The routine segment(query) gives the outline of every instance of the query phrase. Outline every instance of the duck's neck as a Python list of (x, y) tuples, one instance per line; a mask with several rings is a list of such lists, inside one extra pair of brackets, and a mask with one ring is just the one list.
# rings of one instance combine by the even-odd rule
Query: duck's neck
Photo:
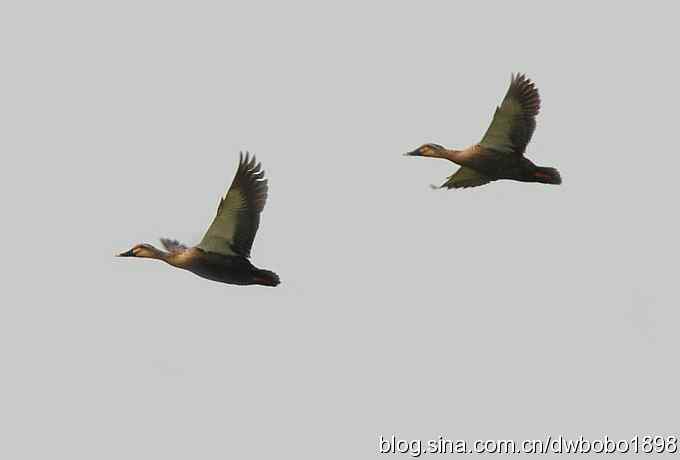
[(168, 263), (171, 263), (171, 254), (161, 250), (152, 246), (148, 250), (142, 257), (150, 258), (155, 259), (161, 260)]
[(443, 149), (439, 150), (435, 150), (426, 156), (430, 156), (435, 158), (439, 158), (446, 159), (455, 163), (458, 163), (460, 159), (463, 152), (462, 150), (456, 150)]
[(152, 246), (140, 257), (143, 257), (161, 260), (175, 267), (185, 269), (190, 269), (194, 264), (202, 251), (192, 248), (182, 251), (170, 252), (166, 252)]

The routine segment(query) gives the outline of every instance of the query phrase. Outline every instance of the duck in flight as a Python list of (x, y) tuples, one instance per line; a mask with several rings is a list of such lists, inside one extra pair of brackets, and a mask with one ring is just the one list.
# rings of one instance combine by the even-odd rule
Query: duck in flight
[(540, 108), (539, 94), (532, 81), (522, 74), (512, 76), (509, 88), (501, 104), (496, 110), (489, 128), (479, 143), (462, 150), (449, 150), (440, 145), (431, 143), (425, 144), (413, 151), (406, 153), (407, 156), (418, 156), (447, 159), (461, 166), (446, 182), (437, 188), (460, 188), (480, 186), (496, 180), (505, 179), (527, 182), (536, 182), (550, 184), (561, 184), (561, 176), (556, 168), (538, 166), (524, 156), (525, 149), (531, 138), (536, 126), (535, 118)]
[(261, 164), (246, 152), (245, 158), (241, 153), (238, 169), (231, 186), (219, 204), (216, 216), (200, 243), (194, 247), (188, 247), (174, 240), (162, 238), (161, 242), (167, 251), (162, 251), (149, 244), (139, 244), (117, 256), (148, 258), (161, 260), (175, 267), (187, 270), (203, 278), (230, 284), (276, 286), (281, 282), (276, 273), (253, 266), (249, 260), (251, 247), (259, 225), (260, 215), (265, 205), (268, 191), (268, 187)]

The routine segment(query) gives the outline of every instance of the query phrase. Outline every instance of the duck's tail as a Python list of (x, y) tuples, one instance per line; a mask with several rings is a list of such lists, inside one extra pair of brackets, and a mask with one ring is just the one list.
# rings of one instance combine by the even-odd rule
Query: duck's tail
[(563, 183), (559, 172), (557, 169), (550, 167), (537, 167), (533, 172), (533, 178), (535, 182), (550, 184), (555, 184), (557, 185)]
[(261, 269), (257, 269), (253, 279), (256, 284), (275, 287), (280, 283), (280, 279), (278, 275), (272, 271)]

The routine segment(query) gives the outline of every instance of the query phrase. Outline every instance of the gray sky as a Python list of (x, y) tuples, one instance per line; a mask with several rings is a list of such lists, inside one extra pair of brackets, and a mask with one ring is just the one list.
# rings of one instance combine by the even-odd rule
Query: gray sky
[[(0, 432), (0, 457), (16, 459), (150, 459), (377, 458), (377, 436), (524, 439), (555, 435), (627, 438), (636, 434), (677, 432), (678, 401), (677, 188), (678, 152), (674, 140), (678, 107), (677, 10), (670, 3), (516, 2), (337, 2), (333, 7), (315, 2), (132, 2), (8, 2), (1, 7), (3, 200), (4, 229), (3, 298), (0, 321)], [(235, 287), (213, 283), (154, 261), (114, 259), (112, 254), (165, 236), (196, 244), (214, 215), (218, 199), (232, 180), (240, 149), (255, 152), (270, 178), (270, 195), (253, 249), (253, 263), (281, 274), (279, 288)], [(536, 82), (543, 100), (538, 126), (527, 153), (537, 164), (558, 167), (565, 182), (561, 187), (505, 182), (462, 191), (431, 191), (456, 168), (445, 161), (400, 156), (428, 140), (456, 149), (479, 141), (514, 72), (525, 72)]]

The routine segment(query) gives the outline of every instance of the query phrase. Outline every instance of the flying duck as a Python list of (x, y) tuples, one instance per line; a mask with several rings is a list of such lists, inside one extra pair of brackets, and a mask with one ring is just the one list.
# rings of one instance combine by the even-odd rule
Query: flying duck
[(490, 125), (480, 142), (462, 150), (450, 150), (438, 144), (428, 143), (404, 155), (411, 156), (418, 156), (447, 159), (461, 166), (447, 181), (437, 188), (460, 188), (480, 186), (496, 180), (505, 179), (526, 182), (536, 182), (548, 184), (561, 184), (560, 174), (556, 168), (538, 166), (524, 156), (525, 149), (531, 138), (536, 126), (535, 118), (540, 108), (540, 100), (538, 91), (531, 80), (522, 74), (512, 76), (509, 88), (501, 104), (496, 110)]
[(238, 168), (230, 188), (220, 202), (214, 219), (200, 243), (193, 247), (188, 247), (175, 240), (162, 238), (161, 242), (166, 251), (162, 251), (149, 244), (138, 244), (128, 251), (118, 254), (119, 257), (131, 257), (148, 258), (161, 260), (175, 267), (187, 270), (203, 278), (228, 284), (276, 286), (281, 282), (276, 273), (255, 267), (249, 260), (252, 244), (259, 225), (260, 215), (267, 199), (268, 187), (261, 164), (246, 152), (245, 157), (241, 154)]

